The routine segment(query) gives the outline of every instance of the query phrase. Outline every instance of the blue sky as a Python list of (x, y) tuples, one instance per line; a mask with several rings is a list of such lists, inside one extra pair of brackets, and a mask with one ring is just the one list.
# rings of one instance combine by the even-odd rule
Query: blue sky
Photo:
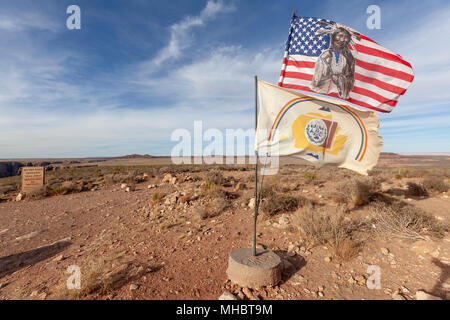
[[(392, 113), (380, 116), (380, 132), (384, 140), (383, 152), (405, 153), (450, 152), (450, 54), (450, 3), (446, 1), (325, 1), (213, 0), (209, 1), (81, 0), (50, 0), (40, 1), (2, 0), (0, 14), (0, 141), (0, 158), (114, 156), (135, 153), (159, 155), (168, 155), (175, 142), (170, 141), (171, 132), (179, 128), (192, 129), (195, 120), (203, 120), (203, 128), (232, 129), (253, 127), (253, 76), (277, 84), (292, 9), (296, 8), (299, 15), (327, 18), (354, 28), (402, 56), (413, 65), (416, 79)], [(66, 8), (74, 3), (81, 8), (81, 30), (67, 30), (66, 25)], [(367, 7), (375, 3), (381, 7), (381, 30), (370, 30), (366, 27)]]

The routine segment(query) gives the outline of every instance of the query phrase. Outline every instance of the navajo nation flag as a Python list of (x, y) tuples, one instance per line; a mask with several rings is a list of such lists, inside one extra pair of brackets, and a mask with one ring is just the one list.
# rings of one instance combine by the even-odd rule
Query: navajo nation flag
[(379, 119), (376, 113), (370, 110), (360, 110), (352, 107), (346, 102), (337, 103), (338, 101), (324, 97), (318, 98), (290, 90), (258, 80), (258, 91), (260, 107), (259, 111), (255, 141), (255, 149), (260, 152), (274, 155), (299, 157), (318, 165), (332, 164), (364, 174), (376, 165), (382, 148), (382, 139), (378, 132)]
[(391, 112), (413, 80), (414, 76), (411, 65), (400, 56), (383, 47), (374, 41), (350, 28), (335, 22), (323, 19), (303, 17), (293, 15), (279, 82), (280, 87), (309, 91), (319, 93), (342, 99), (357, 105), (382, 112)]

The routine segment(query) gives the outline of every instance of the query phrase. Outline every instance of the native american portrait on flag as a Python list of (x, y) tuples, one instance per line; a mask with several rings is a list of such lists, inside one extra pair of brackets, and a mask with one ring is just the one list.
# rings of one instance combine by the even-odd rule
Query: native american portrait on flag
[(318, 18), (298, 17), (294, 15), (292, 19), (279, 82), (279, 86), (287, 88), (314, 92), (342, 99), (359, 106), (382, 112), (391, 112), (413, 80), (414, 76), (411, 65), (400, 56), (383, 47), (371, 39), (348, 27), (333, 21)]
[(355, 60), (349, 48), (353, 36), (359, 41), (358, 34), (339, 26), (335, 23), (332, 24), (324, 22), (319, 22), (320, 25), (330, 27), (330, 28), (319, 30), (314, 37), (319, 37), (330, 34), (330, 45), (329, 49), (323, 51), (319, 57), (316, 63), (311, 87), (313, 91), (320, 93), (331, 93), (332, 83), (337, 88), (339, 97), (343, 99), (347, 99), (354, 85)]

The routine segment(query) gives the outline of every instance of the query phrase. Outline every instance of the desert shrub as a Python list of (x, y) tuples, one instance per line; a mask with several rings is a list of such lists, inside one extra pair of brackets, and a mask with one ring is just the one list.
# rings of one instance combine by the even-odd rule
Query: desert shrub
[(80, 262), (81, 278), (81, 288), (78, 290), (67, 290), (66, 281), (65, 277), (51, 294), (54, 299), (98, 299), (99, 296), (104, 296), (121, 288), (139, 279), (143, 276), (152, 272), (159, 270), (161, 266), (155, 266), (139, 265), (134, 262), (123, 261), (125, 251), (116, 251), (100, 257), (96, 257)]
[(415, 196), (419, 197), (423, 196), (427, 196), (428, 194), (427, 190), (423, 185), (412, 182), (408, 182), (407, 185), (408, 189), (407, 194), (411, 196)]
[(382, 170), (378, 169), (372, 169), (368, 171), (368, 175), (372, 177), (373, 176), (378, 176), (382, 175)]
[(193, 210), (194, 215), (201, 220), (206, 220), (204, 219), (215, 217), (219, 215), (229, 208), (231, 204), (228, 200), (221, 198), (217, 198), (215, 199), (214, 199), (204, 207), (194, 207)]
[(65, 181), (60, 184), (60, 183), (51, 184), (46, 186), (46, 194), (50, 196), (64, 195), (72, 193), (79, 192), (83, 191), (83, 184), (76, 184), (75, 182), (71, 181)]
[(428, 178), (423, 181), (423, 185), (426, 189), (435, 191), (440, 192), (447, 192), (449, 188), (449, 187), (442, 178), (435, 176), (433, 176)]
[(162, 198), (163, 200), (165, 196), (165, 194), (160, 193), (156, 192), (150, 194), (150, 201), (152, 204), (156, 204), (161, 202)]
[(175, 189), (173, 185), (172, 185), (165, 184), (161, 185), (156, 189), (149, 193), (149, 200), (151, 204), (156, 204), (161, 203), (161, 202), (167, 195), (171, 194), (174, 190)]
[(444, 236), (446, 230), (446, 226), (442, 224), (433, 216), (416, 207), (399, 202), (396, 202), (390, 205), (386, 205), (385, 203), (378, 202), (372, 204), (370, 208), (371, 212), (374, 213), (376, 230), (383, 235), (387, 235), (392, 237), (401, 238), (412, 240), (426, 240), (426, 236), (431, 236), (441, 238)]
[(223, 198), (225, 197), (225, 193), (220, 186), (211, 181), (205, 181), (200, 190), (200, 195), (205, 197), (214, 198)]
[(370, 197), (372, 193), (372, 187), (369, 183), (358, 180), (354, 183), (354, 186), (351, 193), (353, 204), (358, 206), (366, 204), (370, 201)]
[(222, 172), (214, 170), (213, 171), (209, 171), (206, 175), (206, 179), (205, 177), (206, 182), (211, 182), (217, 185), (222, 185), (226, 183), (227, 183), (227, 179), (223, 176)]
[(50, 187), (48, 190), (49, 195), (51, 196), (64, 195), (70, 193), (70, 192), (66, 187), (60, 186), (56, 186), (54, 187)]
[(200, 220), (204, 220), (208, 218), (208, 211), (203, 207), (195, 207), (192, 209), (195, 217), (199, 218)]
[(114, 174), (107, 174), (103, 176), (105, 184), (110, 185), (114, 184), (115, 183), (114, 178)]
[(317, 177), (315, 173), (305, 173), (303, 177), (305, 182), (306, 183), (308, 184), (314, 181)]
[(307, 203), (296, 211), (293, 215), (292, 220), (293, 224), (298, 230), (302, 236), (310, 246), (321, 244), (329, 245), (333, 249), (334, 253), (343, 259), (348, 260), (355, 256), (358, 252), (363, 243), (356, 238), (356, 232), (365, 228), (364, 223), (357, 221), (353, 221), (349, 219), (345, 219), (344, 211), (340, 207), (336, 208), (319, 208), (310, 203)]
[(213, 216), (217, 216), (218, 215), (230, 207), (230, 203), (229, 201), (222, 198), (216, 198), (210, 202), (208, 206), (210, 213), (209, 217)]
[(49, 190), (47, 186), (43, 187), (45, 188), (38, 188), (34, 190), (32, 190), (26, 193), (26, 197), (35, 200), (42, 199), (49, 196), (50, 195)]
[(8, 186), (0, 186), (0, 194), (7, 194), (9, 192), (17, 190), (15, 189), (17, 188), (11, 185), (6, 185)]
[(337, 190), (334, 196), (338, 201), (338, 203), (351, 203), (356, 206), (361, 206), (366, 204), (370, 202), (373, 193), (374, 187), (369, 181), (359, 180), (355, 180), (346, 181), (339, 183), (337, 187)]
[(277, 194), (272, 192), (269, 196), (264, 197), (266, 201), (262, 201), (261, 208), (264, 213), (270, 216), (274, 215), (281, 212), (285, 212), (294, 211), (299, 206), (301, 202), (299, 197), (297, 197), (285, 194)]

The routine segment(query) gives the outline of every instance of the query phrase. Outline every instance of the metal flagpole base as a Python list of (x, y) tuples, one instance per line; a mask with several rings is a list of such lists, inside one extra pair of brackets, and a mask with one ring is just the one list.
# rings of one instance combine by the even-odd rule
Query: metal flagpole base
[(278, 255), (271, 251), (260, 249), (256, 249), (256, 256), (252, 256), (252, 248), (242, 248), (231, 251), (230, 255), (228, 268), (226, 272), (229, 280), (243, 287), (256, 288), (267, 286), (276, 286), (281, 280), (281, 260)]

